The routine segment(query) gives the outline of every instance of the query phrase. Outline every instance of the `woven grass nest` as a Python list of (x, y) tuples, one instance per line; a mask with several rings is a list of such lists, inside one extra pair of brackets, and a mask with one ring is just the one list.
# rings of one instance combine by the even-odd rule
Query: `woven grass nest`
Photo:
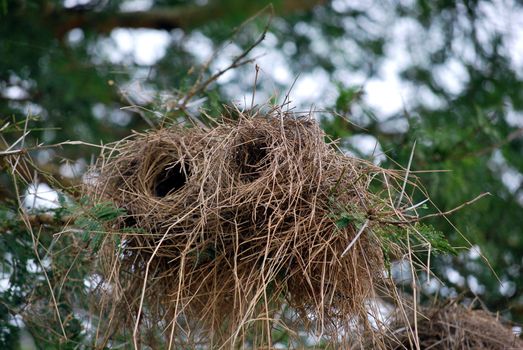
[[(447, 350), (496, 350), (523, 349), (523, 340), (514, 335), (511, 329), (501, 322), (500, 318), (484, 310), (473, 310), (454, 303), (449, 303), (448, 305), (423, 308), (417, 318), (418, 345), (420, 349)], [(416, 344), (413, 337), (413, 332), (406, 327), (404, 321), (400, 319), (387, 330), (385, 345), (384, 349), (393, 350), (416, 349)], [(410, 324), (414, 328), (414, 318), (410, 317)], [(374, 346), (365, 346), (361, 348), (374, 348)]]
[[(100, 272), (106, 286), (100, 312), (106, 313), (111, 321), (102, 335), (107, 340), (116, 329), (125, 329), (134, 334), (134, 342), (153, 345), (161, 338), (172, 347), (195, 347), (202, 343), (211, 348), (225, 348), (247, 343), (256, 347), (271, 346), (271, 337), (276, 329), (308, 329), (324, 335), (337, 335), (355, 319), (366, 320), (365, 300), (372, 296), (375, 286), (381, 283), (384, 275), (383, 243), (378, 236), (396, 217), (398, 210), (392, 208), (391, 193), (399, 194), (404, 174), (383, 169), (369, 162), (342, 154), (327, 138), (311, 116), (298, 117), (275, 109), (267, 114), (241, 115), (236, 120), (223, 120), (212, 128), (175, 126), (145, 133), (138, 133), (107, 148), (93, 170), (100, 176), (86, 189), (95, 202), (111, 201), (127, 213), (112, 223), (100, 251)], [(389, 241), (386, 251), (396, 249)]]

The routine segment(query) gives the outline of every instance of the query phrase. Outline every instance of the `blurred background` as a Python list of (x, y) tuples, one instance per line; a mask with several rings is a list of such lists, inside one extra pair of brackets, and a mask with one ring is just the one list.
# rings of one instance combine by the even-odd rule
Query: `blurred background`
[[(343, 151), (391, 168), (406, 167), (415, 144), (411, 169), (419, 176), (431, 198), (441, 211), (451, 210), (485, 192), (492, 194), (446, 218), (437, 218), (429, 221), (457, 247), (457, 255), (432, 257), (431, 267), (439, 279), (420, 276), (424, 299), (459, 297), (466, 304), (478, 299), (483, 306), (515, 322), (514, 331), (520, 333), (523, 316), (523, 2), (510, 0), (430, 1), (423, 0), (363, 1), (274, 0), (268, 9), (269, 1), (217, 0), (0, 0), (0, 152), (43, 144), (55, 144), (72, 139), (95, 144), (117, 141), (135, 130), (144, 131), (162, 119), (176, 120), (189, 116), (205, 121), (202, 110), (212, 117), (222, 114), (224, 103), (249, 107), (255, 89), (255, 104), (290, 102), (295, 111), (313, 111), (327, 133), (339, 141)], [(49, 183), (37, 182), (17, 190), (8, 171), (5, 155), (0, 156), (0, 348), (72, 348), (80, 344), (89, 332), (78, 311), (64, 302), (64, 311), (71, 319), (67, 326), (71, 342), (58, 344), (59, 332), (44, 331), (18, 316), (40, 291), (45, 295), (46, 275), (53, 279), (54, 266), (71, 263), (54, 259), (35, 259), (34, 236), (17, 221), (15, 200), (24, 194), (26, 207), (58, 208), (62, 199)], [(30, 151), (36, 166), (60, 180), (62, 186), (77, 185), (99, 151), (94, 147), (65, 146)], [(182, 104), (180, 99), (197, 83), (228, 67), (259, 39), (274, 12), (264, 39), (247, 54), (248, 63), (231, 69)], [(41, 237), (37, 249), (45, 251), (54, 242), (52, 233)], [(68, 296), (91, 287), (79, 277)], [(397, 283), (410, 283), (399, 262)], [(31, 132), (20, 142), (26, 123)]]

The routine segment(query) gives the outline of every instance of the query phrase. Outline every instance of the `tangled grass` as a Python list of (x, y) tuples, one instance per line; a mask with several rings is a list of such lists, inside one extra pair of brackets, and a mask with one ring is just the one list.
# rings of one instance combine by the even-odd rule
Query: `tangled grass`
[(97, 174), (97, 179), (86, 186), (85, 191), (95, 203), (112, 202), (127, 213), (108, 223), (99, 252), (99, 271), (105, 287), (100, 289), (99, 314), (110, 320), (98, 333), (98, 344), (104, 347), (115, 333), (132, 334), (135, 348), (142, 344), (157, 348), (161, 342), (168, 348), (190, 347), (227, 348), (238, 346), (270, 347), (278, 330), (293, 332), (297, 327), (343, 342), (348, 329), (355, 329), (354, 322), (368, 330), (366, 300), (374, 296), (375, 288), (387, 288), (387, 262), (391, 257), (406, 253), (414, 242), (426, 248), (434, 243), (433, 237), (425, 237), (417, 228), (416, 207), (407, 195), (405, 185), (416, 185), (407, 172), (386, 170), (367, 161), (344, 155), (330, 142), (310, 115), (298, 116), (275, 108), (267, 113), (238, 113), (238, 119), (224, 119), (211, 128), (175, 126), (145, 133), (138, 133), (107, 148), (91, 172)]
[[(417, 338), (414, 338), (412, 332), (405, 326), (404, 321), (401, 317), (390, 326), (384, 336), (384, 348), (389, 350), (416, 349), (417, 344), (420, 349), (447, 350), (467, 350), (471, 349), (488, 350), (523, 349), (523, 341), (515, 335), (509, 327), (501, 322), (499, 316), (483, 310), (472, 310), (456, 303), (451, 302), (446, 305), (441, 305), (421, 308), (417, 323)], [(412, 314), (409, 321), (413, 322)], [(365, 348), (373, 348), (373, 346), (366, 346)]]

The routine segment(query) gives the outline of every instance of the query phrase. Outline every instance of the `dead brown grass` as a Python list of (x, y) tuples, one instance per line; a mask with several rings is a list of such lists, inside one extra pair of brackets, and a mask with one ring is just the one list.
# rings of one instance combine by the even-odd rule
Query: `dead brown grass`
[[(510, 328), (501, 322), (500, 318), (486, 311), (480, 310), (472, 310), (455, 303), (450, 303), (444, 306), (439, 306), (421, 309), (418, 319), (418, 328), (419, 344), (421, 349), (442, 350), (496, 350), (523, 349), (523, 340), (515, 336)], [(416, 349), (408, 330), (404, 325), (404, 321), (400, 319), (388, 329), (386, 336), (385, 349), (395, 350), (406, 349)], [(368, 346), (366, 348), (373, 348)]]
[[(95, 203), (110, 200), (128, 213), (107, 229), (115, 234), (105, 236), (100, 252), (99, 269), (104, 281), (99, 313), (110, 319), (109, 324), (99, 327), (98, 344), (103, 347), (116, 332), (126, 329), (132, 333), (135, 347), (143, 343), (153, 347), (156, 341), (166, 341), (168, 348), (193, 347), (204, 344), (210, 348), (227, 348), (247, 343), (254, 347), (271, 346), (274, 329), (292, 327), (291, 323), (339, 341), (356, 320), (367, 322), (366, 300), (373, 295), (374, 285), (381, 284), (385, 275), (382, 234), (390, 227), (405, 229), (414, 219), (402, 210), (412, 206), (403, 186), (408, 180), (404, 173), (385, 170), (369, 162), (344, 155), (332, 145), (310, 115), (299, 117), (276, 108), (268, 113), (245, 115), (240, 112), (238, 120), (224, 120), (212, 128), (175, 126), (148, 133), (139, 133), (107, 148), (92, 171), (98, 174), (97, 180), (85, 189)], [(399, 252), (402, 248), (389, 240), (386, 244), (387, 252)], [(284, 309), (294, 310), (296, 314), (289, 323)]]

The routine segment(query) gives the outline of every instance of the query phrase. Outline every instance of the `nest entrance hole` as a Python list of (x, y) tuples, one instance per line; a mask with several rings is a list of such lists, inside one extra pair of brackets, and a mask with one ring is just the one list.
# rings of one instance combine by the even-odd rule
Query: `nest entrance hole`
[(256, 139), (254, 140), (248, 141), (239, 146), (236, 158), (236, 162), (239, 168), (240, 176), (245, 179), (252, 181), (260, 177), (262, 171), (268, 162), (268, 146), (265, 140)]
[(187, 178), (190, 173), (190, 167), (186, 164), (182, 164), (180, 161), (172, 166), (166, 167), (163, 171), (159, 173), (155, 179), (154, 184), (154, 192), (155, 196), (160, 197), (164, 197), (177, 191), (183, 187), (187, 183)]

